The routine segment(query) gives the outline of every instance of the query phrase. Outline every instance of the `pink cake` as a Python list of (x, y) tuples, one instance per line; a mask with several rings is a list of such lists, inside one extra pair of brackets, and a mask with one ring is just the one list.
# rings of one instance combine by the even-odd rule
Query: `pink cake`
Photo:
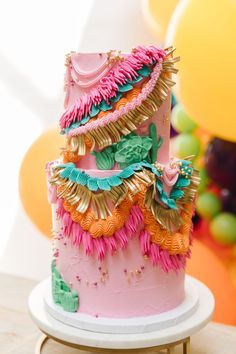
[(177, 71), (174, 67), (173, 48), (161, 49), (154, 46), (140, 46), (127, 53), (112, 51), (105, 53), (71, 53), (66, 57), (65, 96), (65, 111), (60, 120), (61, 133), (65, 134), (67, 141), (61, 157), (47, 165), (49, 201), (52, 205), (53, 215), (53, 239), (52, 292), (54, 303), (65, 311), (88, 315), (98, 318), (126, 319), (160, 314), (175, 308), (183, 302), (185, 294), (184, 281), (186, 259), (190, 256), (191, 234), (191, 221), (193, 210), (193, 203), (198, 183), (198, 177), (189, 160), (181, 160), (171, 157), (169, 153), (170, 117), (170, 88), (174, 83), (170, 76)]

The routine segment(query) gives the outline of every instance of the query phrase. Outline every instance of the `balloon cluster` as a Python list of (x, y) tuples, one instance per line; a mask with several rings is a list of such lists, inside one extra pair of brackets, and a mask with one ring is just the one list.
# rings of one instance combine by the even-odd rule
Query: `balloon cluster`
[[(175, 98), (183, 105), (188, 115), (178, 103), (176, 107), (176, 99), (172, 98), (173, 109), (172, 118), (173, 126), (171, 132), (173, 139), (173, 148), (180, 157), (194, 155), (193, 161), (196, 168), (200, 171), (201, 181), (196, 209), (194, 238), (200, 240), (199, 246), (207, 246), (205, 250), (194, 249), (192, 261), (196, 256), (196, 272), (190, 273), (203, 281), (213, 290), (219, 312), (215, 319), (224, 323), (231, 323), (232, 310), (218, 307), (226, 304), (232, 293), (232, 301), (235, 306), (235, 294), (225, 288), (229, 281), (236, 286), (236, 182), (236, 127), (235, 110), (236, 92), (235, 88), (236, 78), (236, 73), (234, 69), (236, 58), (236, 43), (235, 39), (236, 27), (236, 10), (235, 1), (231, 0), (218, 1), (212, 0), (172, 0), (168, 1), (154, 0), (143, 0), (144, 6), (144, 16), (157, 40), (165, 46), (173, 45), (181, 59), (178, 65), (179, 73), (175, 79), (177, 84), (174, 88)], [(230, 280), (220, 274), (213, 257), (225, 269)], [(217, 290), (212, 288), (212, 278), (216, 281)], [(223, 292), (224, 298), (219, 298)], [(232, 322), (236, 324), (236, 317)], [(203, 273), (205, 278), (200, 278)], [(210, 254), (205, 253), (206, 249)]]
[(198, 128), (196, 124), (187, 114), (179, 103), (174, 105), (172, 112), (172, 126), (179, 135), (173, 139), (173, 151), (175, 155), (181, 158), (185, 158), (192, 155), (194, 165), (200, 171), (201, 182), (198, 190), (199, 194), (196, 201), (196, 211), (199, 216), (209, 221), (211, 234), (216, 240), (224, 244), (229, 244), (236, 243), (236, 181), (236, 143), (230, 142), (217, 138), (212, 138), (211, 135)]

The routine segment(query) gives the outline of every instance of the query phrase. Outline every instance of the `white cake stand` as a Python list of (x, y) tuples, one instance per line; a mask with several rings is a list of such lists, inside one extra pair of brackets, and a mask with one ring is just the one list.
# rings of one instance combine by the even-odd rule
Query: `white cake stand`
[[(131, 330), (126, 326), (127, 333), (102, 333), (97, 326), (98, 331), (93, 331), (86, 329), (81, 329), (65, 323), (63, 318), (58, 317), (59, 312), (52, 307), (53, 311), (49, 311), (50, 307), (50, 303), (47, 296), (50, 286), (50, 282), (46, 280), (37, 285), (30, 294), (29, 301), (29, 309), (33, 320), (44, 334), (37, 344), (35, 353), (39, 354), (47, 339), (51, 338), (66, 345), (91, 352), (98, 351), (102, 353), (111, 353), (111, 349), (116, 353), (135, 352), (135, 350), (143, 348), (142, 353), (156, 350), (157, 352), (165, 348), (169, 354), (174, 352), (174, 346), (182, 343), (184, 354), (190, 354), (190, 336), (206, 325), (211, 318), (214, 310), (214, 297), (208, 288), (203, 284), (190, 276), (186, 276), (186, 281), (185, 286), (187, 294), (193, 290), (199, 294), (196, 302), (196, 293), (184, 306), (180, 307), (179, 317), (174, 313), (170, 311), (156, 317), (157, 325), (156, 330), (152, 330), (155, 326), (155, 317), (151, 316), (151, 327), (146, 327), (146, 332), (140, 331), (143, 319), (135, 319), (141, 325), (136, 327), (137, 331), (135, 334), (133, 326)], [(113, 327), (115, 332), (116, 322), (113, 322)], [(94, 322), (91, 316), (89, 325)], [(119, 329), (122, 323), (118, 321)], [(86, 325), (84, 317), (82, 322)], [(103, 325), (102, 321), (96, 323)], [(147, 328), (151, 329), (148, 333)], [(172, 322), (168, 322), (172, 318)], [(163, 322), (163, 327), (160, 323)]]

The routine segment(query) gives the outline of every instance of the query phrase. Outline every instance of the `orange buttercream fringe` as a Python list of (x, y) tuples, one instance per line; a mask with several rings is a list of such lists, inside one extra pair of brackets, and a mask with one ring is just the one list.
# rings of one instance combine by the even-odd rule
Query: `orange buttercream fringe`
[(178, 254), (184, 254), (188, 251), (190, 243), (189, 235), (191, 230), (192, 222), (191, 221), (194, 209), (194, 205), (192, 202), (181, 206), (180, 216), (183, 222), (178, 231), (174, 233), (170, 233), (159, 224), (154, 217), (151, 211), (146, 208), (144, 203), (145, 187), (143, 191), (135, 196), (135, 200), (131, 201), (129, 197), (126, 197), (113, 211), (105, 220), (101, 219), (96, 220), (95, 216), (91, 210), (89, 210), (83, 214), (76, 210), (78, 204), (71, 206), (69, 202), (64, 200), (63, 206), (66, 211), (70, 213), (71, 219), (75, 222), (79, 223), (82, 229), (89, 232), (93, 238), (110, 237), (118, 230), (123, 227), (130, 213), (130, 211), (133, 205), (138, 205), (143, 213), (145, 229), (149, 232), (151, 238), (151, 242), (157, 244), (162, 248), (168, 251), (171, 255)]
[(69, 202), (64, 200), (64, 206), (65, 210), (69, 212), (73, 221), (80, 223), (82, 229), (89, 232), (94, 238), (98, 238), (103, 236), (106, 237), (110, 237), (118, 230), (123, 226), (130, 212), (130, 210), (133, 204), (127, 196), (113, 211), (112, 214), (105, 219), (99, 219), (97, 220), (93, 212), (89, 210), (83, 214), (77, 211), (76, 209), (78, 205), (76, 204), (72, 206)]

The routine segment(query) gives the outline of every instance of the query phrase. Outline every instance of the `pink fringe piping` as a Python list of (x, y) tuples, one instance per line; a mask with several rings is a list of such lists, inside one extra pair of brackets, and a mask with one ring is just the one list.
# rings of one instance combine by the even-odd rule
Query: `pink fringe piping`
[(163, 271), (167, 272), (171, 270), (175, 271), (176, 272), (180, 269), (184, 268), (186, 264), (186, 258), (190, 258), (190, 251), (189, 249), (185, 255), (170, 255), (167, 250), (162, 249), (160, 246), (150, 241), (150, 235), (147, 230), (143, 229), (140, 233), (139, 237), (140, 241), (140, 245), (142, 254), (148, 256), (151, 261), (153, 265), (160, 265), (163, 270)]
[(107, 76), (103, 77), (100, 81), (99, 86), (90, 90), (89, 94), (85, 93), (76, 100), (69, 109), (65, 111), (60, 120), (60, 125), (61, 129), (63, 129), (70, 126), (73, 122), (81, 120), (83, 116), (88, 114), (93, 104), (98, 104), (104, 99), (107, 103), (109, 98), (113, 98), (118, 90), (118, 85), (123, 84), (127, 78), (129, 79), (133, 79), (137, 77), (137, 71), (144, 65), (151, 65), (154, 58), (157, 63), (157, 65), (162, 63), (165, 55), (165, 51), (154, 46), (145, 47), (141, 46), (137, 47), (135, 52), (127, 56), (124, 60), (119, 63), (115, 69), (110, 71)]
[(99, 260), (103, 260), (107, 252), (114, 253), (119, 247), (124, 248), (128, 245), (128, 239), (134, 237), (138, 233), (141, 222), (143, 225), (143, 216), (141, 211), (138, 206), (133, 206), (131, 209), (130, 214), (123, 227), (116, 231), (113, 236), (109, 237), (101, 237), (98, 239), (92, 237), (90, 233), (82, 229), (79, 223), (74, 222), (71, 218), (69, 213), (64, 209), (63, 204), (63, 200), (58, 200), (57, 217), (62, 220), (63, 228), (63, 232), (66, 237), (71, 239), (73, 244), (78, 247), (82, 244), (86, 254), (89, 255), (93, 254), (94, 250), (97, 254)]
[[(167, 250), (162, 249), (159, 245), (151, 242), (151, 238), (149, 232), (143, 228), (144, 226), (143, 221), (144, 221), (142, 212), (138, 205), (134, 205), (131, 209), (130, 214), (123, 227), (116, 231), (112, 237), (101, 237), (97, 239), (92, 237), (90, 233), (82, 229), (79, 223), (74, 222), (71, 218), (69, 213), (63, 208), (63, 200), (59, 198), (57, 206), (57, 216), (62, 220), (63, 228), (63, 232), (66, 237), (71, 239), (73, 245), (78, 247), (82, 244), (86, 254), (91, 256), (95, 251), (100, 261), (104, 259), (107, 253), (114, 254), (119, 247), (123, 248), (127, 247), (129, 238), (138, 237), (139, 235), (140, 246), (143, 256), (148, 256), (154, 266), (160, 265), (164, 272), (172, 271), (176, 272), (180, 269), (185, 268), (186, 263), (186, 259), (190, 257), (191, 253), (190, 249), (183, 255), (170, 255)], [(190, 237), (190, 246), (192, 243), (192, 230), (191, 228)]]
[(151, 75), (151, 78), (146, 85), (142, 90), (140, 94), (131, 101), (129, 102), (124, 106), (119, 109), (109, 113), (103, 118), (102, 119), (96, 120), (83, 126), (73, 129), (72, 129), (66, 134), (69, 136), (73, 136), (77, 135), (84, 134), (92, 130), (96, 129), (100, 127), (103, 127), (112, 122), (113, 122), (117, 121), (120, 117), (126, 114), (131, 110), (134, 109), (142, 104), (142, 103), (153, 89), (160, 74), (161, 70), (161, 68), (159, 64), (157, 64), (153, 71)]

